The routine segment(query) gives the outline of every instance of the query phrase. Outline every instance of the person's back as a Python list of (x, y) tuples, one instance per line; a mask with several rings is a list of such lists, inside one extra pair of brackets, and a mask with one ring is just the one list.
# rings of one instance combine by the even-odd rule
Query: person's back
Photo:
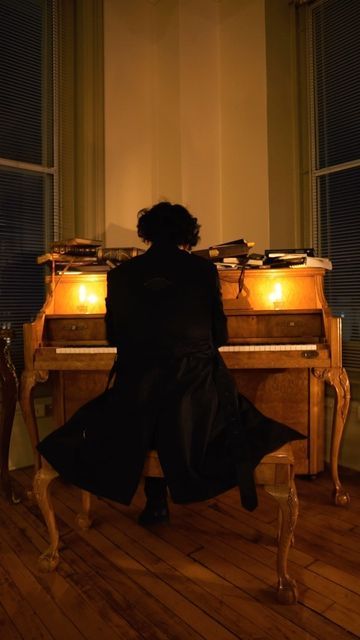
[(117, 346), (123, 355), (129, 353), (142, 353), (144, 357), (172, 355), (203, 349), (208, 349), (226, 342), (226, 319), (222, 310), (218, 288), (217, 272), (211, 262), (171, 245), (155, 242), (144, 254), (125, 263), (110, 272), (108, 277), (107, 320), (107, 332), (109, 341)]

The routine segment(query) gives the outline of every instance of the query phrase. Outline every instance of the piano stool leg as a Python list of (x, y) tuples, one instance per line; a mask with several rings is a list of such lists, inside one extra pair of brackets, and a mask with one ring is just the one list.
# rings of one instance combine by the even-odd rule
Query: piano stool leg
[(93, 520), (90, 513), (91, 505), (91, 495), (88, 491), (82, 490), (81, 491), (82, 508), (80, 512), (76, 517), (77, 524), (82, 530), (86, 530), (90, 528)]
[(289, 577), (287, 570), (288, 553), (294, 538), (294, 530), (296, 525), (298, 514), (298, 499), (295, 484), (292, 478), (290, 486), (286, 484), (268, 485), (264, 485), (264, 489), (278, 502), (281, 514), (279, 518), (278, 544), (277, 559), (278, 587), (278, 601), (283, 604), (295, 604), (297, 601), (297, 588), (295, 580)]
[(59, 555), (58, 551), (59, 543), (59, 534), (54, 511), (51, 499), (51, 493), (52, 483), (59, 475), (49, 464), (44, 461), (43, 466), (36, 472), (33, 483), (33, 488), (36, 499), (45, 520), (49, 535), (50, 541), (50, 547), (39, 557), (39, 567), (41, 571), (46, 572), (53, 571), (57, 566), (59, 562)]
[[(278, 523), (277, 540), (278, 545), (280, 540), (280, 536), (283, 520), (283, 513), (280, 507), (279, 506), (278, 513)], [(290, 544), (290, 546), (294, 546), (295, 545), (295, 541), (294, 532), (291, 537)]]

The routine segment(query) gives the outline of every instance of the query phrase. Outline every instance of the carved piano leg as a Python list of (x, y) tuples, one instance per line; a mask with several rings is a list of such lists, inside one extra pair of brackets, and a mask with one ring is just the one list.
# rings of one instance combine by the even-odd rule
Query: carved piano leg
[(86, 530), (90, 528), (92, 523), (92, 518), (90, 514), (91, 502), (91, 494), (84, 490), (81, 491), (82, 507), (80, 513), (76, 517), (76, 521), (78, 525), (82, 530)]
[(350, 496), (343, 488), (338, 475), (338, 466), (339, 452), (345, 424), (349, 408), (350, 398), (350, 389), (349, 380), (345, 369), (341, 367), (335, 367), (328, 369), (314, 369), (313, 374), (318, 378), (323, 380), (332, 386), (336, 392), (332, 427), (330, 457), (331, 474), (334, 486), (333, 496), (335, 504), (339, 506), (345, 506), (349, 504), (350, 500)]
[(58, 551), (59, 543), (59, 533), (57, 528), (55, 515), (51, 499), (51, 486), (54, 480), (58, 477), (58, 473), (45, 461), (43, 461), (43, 466), (36, 472), (33, 483), (34, 493), (46, 523), (49, 534), (50, 542), (50, 547), (39, 557), (39, 567), (42, 571), (47, 572), (54, 570), (58, 564), (59, 560), (59, 555)]
[(19, 499), (15, 497), (11, 483), (8, 467), (10, 442), (16, 407), (18, 392), (18, 383), (16, 373), (11, 358), (8, 343), (4, 338), (0, 337), (0, 379), (2, 392), (0, 416), (0, 488), (10, 503), (18, 503)]
[(278, 540), (277, 565), (278, 579), (278, 599), (281, 604), (293, 604), (297, 602), (297, 588), (295, 580), (289, 577), (287, 570), (288, 553), (292, 542), (294, 538), (294, 530), (296, 525), (298, 514), (298, 499), (295, 485), (292, 479), (290, 487), (286, 484), (280, 485), (265, 485), (264, 488), (279, 504), (280, 510)]
[(40, 455), (37, 451), (36, 447), (39, 442), (39, 436), (35, 412), (32, 392), (35, 385), (38, 380), (37, 374), (34, 370), (30, 371), (24, 370), (21, 377), (20, 392), (20, 404), (23, 416), (29, 435), (34, 455), (35, 470), (39, 469), (40, 465)]

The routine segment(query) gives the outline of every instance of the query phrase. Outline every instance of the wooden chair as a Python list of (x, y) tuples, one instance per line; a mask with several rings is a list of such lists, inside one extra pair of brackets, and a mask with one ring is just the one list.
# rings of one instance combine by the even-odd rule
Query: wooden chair
[[(277, 573), (278, 577), (277, 596), (280, 603), (287, 604), (297, 603), (297, 589), (295, 581), (287, 574), (287, 564), (289, 549), (292, 542), (298, 514), (298, 501), (294, 478), (294, 460), (290, 444), (285, 446), (276, 451), (265, 456), (255, 470), (255, 479), (258, 486), (262, 486), (278, 503), (279, 513), (277, 539)], [(45, 460), (42, 466), (34, 476), (34, 493), (47, 525), (50, 541), (50, 546), (39, 558), (40, 569), (47, 572), (55, 569), (59, 562), (59, 534), (51, 498), (51, 490), (52, 482), (59, 475)], [(82, 508), (76, 519), (79, 527), (86, 530), (91, 526), (92, 520), (90, 513), (91, 494), (85, 491), (81, 491), (82, 501)], [(149, 451), (143, 471), (144, 476), (163, 477), (162, 471), (156, 451)]]

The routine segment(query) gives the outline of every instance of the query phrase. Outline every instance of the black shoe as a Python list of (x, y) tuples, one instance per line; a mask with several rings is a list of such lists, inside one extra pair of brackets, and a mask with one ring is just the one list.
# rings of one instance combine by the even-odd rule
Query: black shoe
[(138, 518), (138, 523), (143, 526), (145, 526), (160, 523), (168, 523), (170, 518), (169, 514), (169, 510), (167, 505), (157, 507), (149, 505), (146, 505), (144, 509), (141, 513)]

